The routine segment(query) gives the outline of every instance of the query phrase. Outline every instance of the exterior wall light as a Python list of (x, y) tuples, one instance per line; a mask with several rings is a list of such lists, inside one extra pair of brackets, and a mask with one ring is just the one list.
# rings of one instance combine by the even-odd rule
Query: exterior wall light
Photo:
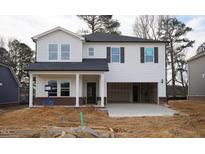
[(3, 85), (2, 81), (1, 83), (0, 81), (0, 87), (4, 86)]
[(164, 81), (162, 78), (161, 81), (162, 85)]

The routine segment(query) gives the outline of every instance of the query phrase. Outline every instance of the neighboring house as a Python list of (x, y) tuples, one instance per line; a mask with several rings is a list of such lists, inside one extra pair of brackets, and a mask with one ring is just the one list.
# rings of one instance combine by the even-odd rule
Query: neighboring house
[[(162, 41), (144, 39), (140, 38), (113, 34), (97, 33), (88, 35), (80, 36), (61, 27), (58, 27), (33, 37), (32, 38), (36, 45), (36, 63), (30, 64), (27, 70), (29, 71), (30, 79), (30, 97), (29, 101), (30, 107), (35, 106), (42, 105), (44, 100), (48, 97), (48, 93), (45, 90), (45, 85), (50, 85), (53, 89), (49, 92), (49, 96), (53, 99), (55, 105), (61, 105), (65, 106), (69, 105), (78, 107), (82, 105), (89, 104), (104, 107), (106, 103), (162, 103), (166, 102), (166, 87), (165, 48), (166, 42)], [(33, 77), (35, 77), (35, 97), (33, 97)]]
[(0, 63), (0, 106), (7, 106), (19, 104), (20, 90), (20, 84), (13, 70), (11, 67), (4, 64)]
[(188, 99), (191, 100), (205, 100), (205, 52), (201, 52), (196, 55), (188, 60), (188, 82), (189, 80), (188, 89)]

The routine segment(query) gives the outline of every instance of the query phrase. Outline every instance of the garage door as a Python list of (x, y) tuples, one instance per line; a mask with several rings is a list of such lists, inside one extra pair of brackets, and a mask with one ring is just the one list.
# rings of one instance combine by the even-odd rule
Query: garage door
[(132, 97), (131, 93), (132, 89), (132, 84), (130, 83), (108, 83), (107, 87), (108, 89), (107, 88), (108, 95), (107, 93), (108, 97), (107, 95), (108, 102), (128, 102), (132, 101)]
[(128, 102), (143, 103), (157, 103), (157, 83), (108, 83), (107, 88), (107, 97), (108, 103), (112, 103), (115, 102), (119, 103), (123, 102), (124, 103)]

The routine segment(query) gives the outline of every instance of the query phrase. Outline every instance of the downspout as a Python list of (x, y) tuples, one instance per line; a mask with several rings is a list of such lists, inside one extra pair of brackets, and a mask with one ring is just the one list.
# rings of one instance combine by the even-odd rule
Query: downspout
[(187, 100), (189, 98), (190, 92), (190, 73), (189, 62), (187, 62), (188, 68), (188, 77), (187, 75), (188, 79), (188, 87)]
[(167, 51), (166, 53), (167, 45), (169, 44), (165, 44), (165, 82), (166, 92), (166, 96), (168, 100), (167, 86)]

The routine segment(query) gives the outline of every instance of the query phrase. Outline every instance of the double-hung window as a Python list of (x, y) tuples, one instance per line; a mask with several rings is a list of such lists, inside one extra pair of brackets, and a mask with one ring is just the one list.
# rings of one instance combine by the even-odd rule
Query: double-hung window
[(112, 47), (111, 50), (111, 62), (115, 63), (119, 63), (120, 61), (120, 48), (116, 47)]
[(94, 48), (93, 47), (89, 47), (88, 52), (89, 56), (94, 56)]
[(145, 48), (144, 56), (145, 58), (145, 62), (148, 63), (153, 63), (154, 61), (154, 48)]
[(50, 95), (48, 96), (57, 96), (57, 81), (55, 80), (49, 80), (48, 83), (49, 86), (51, 86), (51, 92), (50, 90), (48, 94)]
[(70, 58), (70, 45), (68, 44), (61, 44), (61, 60), (69, 60)]
[(49, 60), (57, 60), (58, 58), (58, 44), (49, 44)]
[(70, 96), (70, 83), (67, 81), (62, 81), (61, 84), (61, 96)]

